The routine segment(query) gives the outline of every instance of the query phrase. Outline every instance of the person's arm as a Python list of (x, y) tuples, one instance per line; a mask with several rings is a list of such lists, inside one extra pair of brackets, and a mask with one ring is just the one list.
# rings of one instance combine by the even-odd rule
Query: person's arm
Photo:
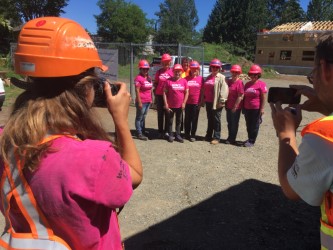
[(296, 95), (303, 95), (308, 98), (301, 106), (302, 109), (311, 112), (318, 112), (322, 114), (327, 116), (328, 115), (331, 113), (319, 99), (314, 89), (309, 86), (303, 85), (290, 85), (290, 87), (296, 89), (297, 91)]
[(220, 94), (218, 98), (217, 108), (218, 107), (223, 107), (225, 104), (227, 100), (229, 93), (229, 89), (228, 85), (225, 80), (225, 77), (221, 74), (220, 73), (219, 80), (221, 81), (220, 90)]
[(167, 89), (165, 85), (163, 92), (163, 95), (164, 107), (167, 112), (170, 112), (170, 109), (168, 105), (166, 93), (167, 93)]
[(264, 110), (266, 102), (266, 99), (267, 93), (263, 93), (263, 91), (260, 95), (260, 115), (263, 115), (264, 114)]
[(273, 123), (279, 140), (278, 166), (278, 171), (279, 181), (282, 189), (287, 198), (295, 200), (300, 198), (296, 192), (292, 188), (289, 183), (287, 178), (287, 174), (288, 170), (292, 167), (299, 152), (297, 146), (295, 132), (301, 121), (301, 110), (299, 106), (297, 107), (297, 111), (296, 115), (292, 114), (289, 108), (282, 110), (281, 104), (277, 103), (276, 104), (270, 103), (272, 114)]
[(106, 94), (107, 106), (110, 113), (111, 114), (115, 124), (117, 136), (117, 140), (119, 145), (120, 150), (120, 154), (123, 160), (125, 160), (129, 166), (130, 173), (132, 180), (132, 185), (134, 189), (141, 183), (143, 176), (143, 172), (141, 160), (138, 152), (132, 137), (130, 131), (128, 123), (128, 116), (129, 106), (131, 99), (129, 92), (127, 90), (125, 83), (115, 83), (120, 86), (118, 94), (117, 93), (114, 97), (111, 93), (110, 84), (104, 84), (104, 90)]
[(188, 99), (189, 93), (189, 91), (188, 87), (185, 91), (185, 93), (184, 100), (182, 104), (182, 109), (184, 110)]
[(136, 94), (136, 99), (138, 104), (138, 108), (141, 109), (142, 109), (142, 103), (140, 95), (140, 87), (139, 86), (135, 88)]
[(238, 97), (237, 98), (234, 106), (232, 110), (232, 112), (237, 112), (235, 111), (239, 108), (238, 107), (242, 100), (244, 95), (243, 93), (239, 93)]

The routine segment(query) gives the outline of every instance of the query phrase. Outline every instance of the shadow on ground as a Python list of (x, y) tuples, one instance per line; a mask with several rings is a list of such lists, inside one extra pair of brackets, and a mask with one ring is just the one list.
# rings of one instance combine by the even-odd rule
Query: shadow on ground
[(318, 207), (312, 207), (301, 201), (297, 202), (288, 200), (282, 195), (281, 187), (251, 179), (223, 191), (200, 203), (185, 210), (170, 218), (155, 225), (140, 233), (129, 238), (125, 242), (126, 250), (187, 249), (320, 249), (319, 226), (320, 211)]

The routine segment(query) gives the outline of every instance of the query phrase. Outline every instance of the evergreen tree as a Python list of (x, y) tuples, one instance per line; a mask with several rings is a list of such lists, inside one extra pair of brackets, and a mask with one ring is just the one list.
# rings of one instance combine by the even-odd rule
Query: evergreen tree
[(11, 14), (15, 19), (18, 15), (22, 22), (26, 22), (30, 20), (38, 17), (47, 16), (59, 16), (64, 13), (63, 8), (68, 5), (68, 0), (51, 0), (53, 1), (45, 0), (24, 1), (20, 0), (1, 0), (0, 3), (5, 4), (5, 8), (8, 8), (7, 13)]
[(160, 11), (154, 14), (158, 17), (157, 24), (157, 28), (156, 35), (153, 40), (158, 43), (183, 43), (187, 44), (192, 43), (192, 39), (198, 36), (195, 29), (199, 21), (195, 4), (194, 0), (166, 0), (160, 4)]
[(307, 13), (306, 15), (308, 20), (311, 21), (328, 21), (333, 20), (333, 0), (311, 0), (308, 5), (307, 9)]
[(97, 22), (98, 32), (97, 30), (98, 35), (102, 37), (105, 41), (116, 42), (139, 43), (143, 43), (147, 41), (149, 33), (150, 20), (146, 20), (146, 14), (136, 5), (132, 3), (128, 3), (123, 0), (99, 0), (97, 3), (101, 10), (101, 14), (95, 16)]
[(266, 28), (270, 29), (278, 25), (282, 24), (281, 18), (284, 10), (284, 6), (286, 2), (286, 0), (268, 0), (267, 3), (267, 5), (268, 15)]
[(266, 0), (218, 0), (215, 5), (206, 25), (203, 35), (203, 41), (211, 43), (229, 43), (236, 47), (240, 47), (248, 55), (252, 54), (255, 46), (257, 32), (266, 27), (268, 14), (267, 11), (267, 4)]
[(301, 7), (299, 1), (300, 0), (287, 0), (284, 6), (284, 9), (281, 16), (281, 23), (297, 22), (301, 22), (306, 21), (306, 16), (304, 11)]

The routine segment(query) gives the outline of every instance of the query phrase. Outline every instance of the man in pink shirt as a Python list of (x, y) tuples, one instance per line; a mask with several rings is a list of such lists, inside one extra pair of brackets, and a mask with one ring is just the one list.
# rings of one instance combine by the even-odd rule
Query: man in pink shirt
[(175, 64), (173, 70), (174, 77), (170, 78), (166, 83), (164, 87), (164, 106), (167, 113), (168, 127), (169, 136), (168, 139), (169, 142), (173, 142), (174, 138), (172, 131), (173, 119), (175, 113), (176, 116), (176, 140), (183, 143), (183, 139), (180, 134), (181, 122), (182, 113), (185, 108), (186, 103), (188, 98), (188, 87), (186, 79), (180, 77), (183, 71), (181, 64)]

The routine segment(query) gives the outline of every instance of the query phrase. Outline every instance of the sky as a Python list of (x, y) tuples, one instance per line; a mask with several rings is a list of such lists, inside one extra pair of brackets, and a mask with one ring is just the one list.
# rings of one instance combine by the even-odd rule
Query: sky
[[(64, 10), (66, 13), (61, 16), (64, 17), (75, 20), (79, 23), (91, 33), (94, 34), (97, 32), (96, 20), (93, 15), (99, 15), (101, 11), (96, 4), (98, 0), (69, 0), (68, 5)], [(217, 0), (195, 0), (196, 7), (198, 14), (199, 19), (199, 23), (196, 29), (199, 30), (204, 28), (207, 22), (209, 16)], [(131, 2), (139, 6), (146, 14), (146, 18), (151, 19), (156, 19), (155, 13), (159, 11), (159, 4), (165, 1), (163, 0), (133, 0), (125, 2)], [(301, 7), (306, 11), (307, 6), (310, 0), (300, 0)]]

